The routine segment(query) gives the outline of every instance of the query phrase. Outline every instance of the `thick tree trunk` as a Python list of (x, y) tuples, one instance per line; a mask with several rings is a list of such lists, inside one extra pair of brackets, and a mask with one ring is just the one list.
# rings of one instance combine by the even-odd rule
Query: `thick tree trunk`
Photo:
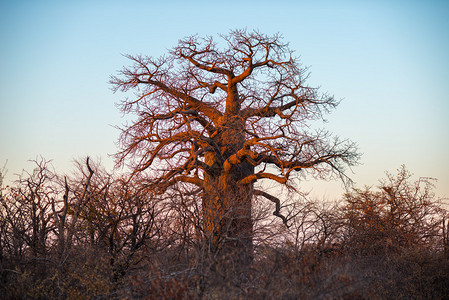
[(251, 211), (252, 207), (251, 199), (252, 197), (252, 189), (247, 186), (239, 186), (235, 180), (230, 180), (227, 175), (223, 175), (207, 180), (203, 202), (203, 209), (204, 229), (212, 252), (219, 252), (224, 255), (237, 255), (239, 260), (251, 261), (252, 251), (252, 234), (253, 236)]
[[(239, 183), (240, 180), (254, 173), (254, 167), (245, 161), (237, 165), (235, 165), (229, 170), (225, 170), (218, 160), (215, 152), (208, 152), (205, 157), (205, 163), (217, 170), (215, 174), (206, 174), (204, 182), (205, 190), (203, 201), (203, 212), (204, 228), (206, 236), (210, 244), (211, 251), (218, 252), (224, 256), (232, 256), (232, 259), (245, 264), (249, 263), (252, 259), (252, 247), (253, 225), (251, 213), (252, 211), (252, 192), (253, 188), (252, 184), (243, 185)], [(230, 121), (225, 128), (225, 129), (216, 141), (220, 147), (224, 159), (226, 159), (243, 146), (244, 137), (241, 128), (242, 124)]]

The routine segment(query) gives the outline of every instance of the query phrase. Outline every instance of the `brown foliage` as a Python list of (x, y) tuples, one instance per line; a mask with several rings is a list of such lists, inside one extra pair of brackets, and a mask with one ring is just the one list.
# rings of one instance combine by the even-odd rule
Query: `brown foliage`
[[(403, 169), (383, 182), (378, 192), (354, 192), (345, 196), (345, 202), (325, 204), (311, 201), (292, 199), (292, 206), (282, 208), (291, 212), (289, 230), (262, 202), (254, 201), (254, 235), (253, 262), (242, 269), (241, 262), (234, 253), (216, 253), (208, 251), (209, 243), (200, 238), (204, 231), (201, 211), (196, 197), (171, 188), (164, 196), (156, 197), (146, 192), (145, 182), (138, 177), (130, 181), (104, 171), (99, 165), (87, 161), (76, 174), (65, 180), (50, 172), (48, 163), (38, 160), (36, 170), (21, 177), (14, 186), (3, 188), (1, 196), (2, 209), (0, 235), (1, 248), (0, 291), (3, 298), (64, 299), (94, 298), (101, 299), (206, 299), (215, 298), (254, 299), (392, 298), (444, 299), (449, 292), (449, 262), (444, 254), (445, 234), (442, 228), (444, 212), (432, 193), (431, 183), (423, 179), (415, 183), (409, 183), (409, 174)], [(392, 201), (391, 191), (395, 191), (395, 198), (402, 201)], [(384, 230), (379, 233), (371, 229), (375, 226)], [(397, 218), (392, 220), (392, 211)], [(384, 246), (388, 240), (390, 248)]]
[(432, 179), (422, 178), (413, 183), (409, 182), (411, 175), (403, 166), (398, 171), (397, 177), (387, 173), (387, 179), (380, 182), (379, 191), (374, 192), (369, 188), (362, 190), (356, 189), (345, 195), (345, 215), (348, 230), (346, 243), (355, 249), (360, 249), (364, 251), (394, 251), (404, 248), (416, 247), (424, 245), (435, 245), (442, 237), (444, 214), (441, 204), (432, 191)]

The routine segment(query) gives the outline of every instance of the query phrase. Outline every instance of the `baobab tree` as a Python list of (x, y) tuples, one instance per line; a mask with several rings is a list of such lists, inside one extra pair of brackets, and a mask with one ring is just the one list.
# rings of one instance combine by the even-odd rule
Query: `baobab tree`
[(319, 119), (338, 104), (335, 98), (305, 84), (308, 73), (279, 34), (270, 36), (254, 31), (236, 30), (222, 36), (218, 43), (213, 37), (202, 38), (195, 35), (182, 40), (165, 56), (154, 58), (147, 56), (127, 56), (134, 64), (130, 67), (125, 67), (118, 75), (111, 78), (114, 91), (135, 91), (135, 98), (122, 101), (119, 105), (121, 112), (137, 116), (131, 123), (123, 128), (120, 139), (121, 151), (116, 155), (119, 163), (128, 163), (134, 172), (149, 172), (149, 187), (162, 193), (174, 185), (183, 185), (202, 199), (203, 230), (212, 251), (241, 249), (243, 257), (250, 257), (252, 246), (252, 198), (256, 196), (264, 197), (274, 208), (274, 214), (287, 224), (288, 219), (281, 213), (280, 198), (254, 186), (257, 181), (269, 180), (294, 189), (298, 176), (310, 175), (328, 178), (335, 174), (344, 177), (345, 167), (356, 163), (358, 156), (355, 145), (351, 142), (333, 137), (325, 130), (310, 130), (310, 121)]

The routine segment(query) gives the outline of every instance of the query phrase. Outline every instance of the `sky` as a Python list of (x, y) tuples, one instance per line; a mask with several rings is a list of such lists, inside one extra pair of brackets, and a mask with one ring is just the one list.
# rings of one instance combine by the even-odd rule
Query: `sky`
[[(50, 1), (0, 0), (0, 170), (4, 165), (7, 172), (4, 183), (12, 182), (23, 169), (32, 170), (33, 164), (28, 161), (41, 156), (51, 160), (58, 173), (70, 173), (74, 166), (73, 161), (88, 155), (103, 162), (107, 168), (112, 168), (119, 132), (115, 127), (125, 122), (115, 104), (127, 95), (110, 91), (109, 76), (131, 63), (122, 54), (163, 55), (181, 39), (192, 34), (216, 36), (238, 28), (255, 29), (267, 34), (281, 33), (310, 72), (309, 85), (316, 86), (343, 101), (326, 119), (322, 126), (342, 138), (347, 138), (357, 143), (362, 156), (358, 165), (347, 172), (358, 186), (376, 186), (387, 170), (393, 174), (403, 163), (415, 177), (437, 177), (436, 192), (439, 197), (449, 198), (449, 1), (247, 1)], [(338, 199), (344, 191), (340, 182), (306, 180), (298, 186), (317, 198)]]

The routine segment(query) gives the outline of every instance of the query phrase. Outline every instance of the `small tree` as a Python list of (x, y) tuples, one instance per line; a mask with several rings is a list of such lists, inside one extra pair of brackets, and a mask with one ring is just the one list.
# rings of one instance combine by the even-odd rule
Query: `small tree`
[(345, 195), (346, 204), (345, 209), (350, 244), (357, 249), (367, 252), (373, 251), (378, 252), (425, 245), (436, 245), (441, 237), (444, 212), (439, 201), (434, 196), (432, 178), (421, 178), (415, 182), (410, 182), (411, 174), (402, 166), (395, 177), (387, 172), (387, 179), (380, 181), (379, 191), (372, 191), (370, 187), (364, 190), (356, 189)]
[(294, 174), (311, 175), (327, 178), (334, 174), (344, 177), (344, 165), (354, 165), (358, 157), (354, 144), (334, 138), (325, 130), (311, 131), (307, 122), (320, 118), (338, 104), (334, 98), (306, 85), (307, 69), (303, 67), (279, 35), (269, 36), (260, 33), (235, 30), (224, 36), (219, 44), (212, 37), (204, 38), (193, 36), (184, 39), (167, 55), (157, 59), (146, 56), (127, 56), (134, 62), (133, 66), (122, 70), (119, 76), (111, 79), (115, 91), (135, 91), (137, 98), (124, 100), (120, 105), (121, 112), (136, 114), (137, 119), (123, 129), (120, 141), (122, 149), (117, 156), (119, 163), (123, 163), (127, 158), (134, 172), (151, 171), (150, 187), (162, 193), (170, 186), (184, 184), (190, 191), (201, 195), (204, 233), (210, 242), (210, 247), (214, 251), (224, 248), (231, 252), (237, 249), (243, 249), (243, 257), (250, 257), (252, 245), (252, 197), (261, 196), (275, 203), (274, 214), (287, 223), (280, 210), (280, 200), (266, 191), (255, 189), (255, 183), (262, 180), (270, 180), (287, 187), (294, 187)]
[(52, 229), (51, 199), (56, 195), (54, 181), (55, 175), (49, 170), (49, 162), (42, 158), (34, 161), (36, 165), (32, 173), (26, 173), (20, 176), (15, 185), (6, 189), (7, 193), (0, 198), (2, 220), (8, 227), (7, 232), (12, 235), (8, 238), (15, 253), (22, 256), (22, 246), (27, 245), (31, 251), (33, 257), (41, 256), (46, 256), (49, 234)]

